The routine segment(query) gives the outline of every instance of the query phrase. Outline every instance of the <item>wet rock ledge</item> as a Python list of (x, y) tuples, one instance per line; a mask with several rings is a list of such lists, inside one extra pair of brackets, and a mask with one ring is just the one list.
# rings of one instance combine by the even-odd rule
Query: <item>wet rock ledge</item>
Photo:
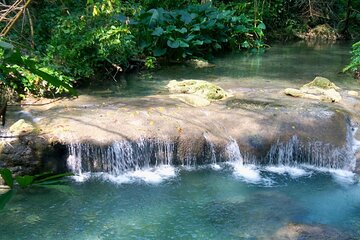
[[(9, 110), (9, 121), (0, 141), (0, 167), (8, 167), (16, 174), (32, 174), (43, 171), (67, 171), (66, 160), (71, 152), (80, 155), (88, 170), (101, 171), (109, 167), (110, 161), (123, 161), (130, 159), (140, 165), (166, 163), (185, 165), (195, 165), (220, 161), (233, 160), (231, 147), (240, 149), (241, 157), (245, 163), (267, 164), (283, 164), (306, 163), (318, 166), (340, 168), (359, 171), (359, 164), (355, 165), (355, 156), (359, 162), (360, 156), (355, 150), (356, 141), (353, 137), (360, 139), (359, 133), (355, 131), (358, 124), (357, 116), (342, 105), (330, 103), (320, 103), (314, 100), (291, 98), (279, 93), (279, 98), (251, 98), (235, 95), (223, 101), (212, 102), (209, 106), (196, 108), (166, 95), (137, 98), (111, 98), (103, 99), (98, 97), (83, 95), (74, 100), (60, 100), (54, 103), (50, 103), (18, 109)], [(130, 163), (124, 170), (132, 167)], [(99, 158), (108, 158), (107, 162)]]

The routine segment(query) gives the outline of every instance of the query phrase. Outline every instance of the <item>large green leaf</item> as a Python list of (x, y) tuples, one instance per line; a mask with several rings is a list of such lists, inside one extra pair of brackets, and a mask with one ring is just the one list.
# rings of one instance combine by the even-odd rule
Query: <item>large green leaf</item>
[(181, 15), (180, 20), (182, 21), (186, 24), (192, 23), (191, 22), (193, 19), (193, 15), (186, 11), (181, 11)]
[(186, 33), (187, 31), (187, 29), (183, 27), (184, 28), (178, 29), (176, 29), (174, 30), (180, 33)]
[(5, 169), (0, 169), (0, 174), (3, 179), (5, 182), (5, 184), (11, 188), (13, 187), (13, 179), (11, 171), (9, 169), (3, 168)]
[(170, 38), (167, 42), (167, 45), (171, 48), (175, 48), (173, 49), (179, 48), (180, 44), (180, 41), (178, 39), (174, 40), (170, 40)]
[(15, 47), (11, 44), (3, 41), (0, 41), (0, 48), (7, 49), (12, 49)]
[(183, 48), (185, 48), (189, 47), (189, 44), (186, 42), (179, 39), (179, 46)]
[(12, 197), (14, 193), (14, 190), (11, 190), (3, 194), (0, 194), (0, 212), (3, 208), (4, 210), (5, 205), (9, 202)]
[(34, 179), (34, 176), (24, 175), (26, 176), (16, 176), (16, 178), (15, 178), (17, 182), (20, 186), (20, 187), (25, 188), (29, 186), (33, 183)]
[(159, 57), (164, 55), (167, 51), (167, 49), (165, 48), (157, 47), (153, 50), (153, 54), (155, 57)]
[(58, 180), (68, 176), (72, 176), (75, 174), (71, 173), (60, 173), (62, 174), (57, 174), (53, 175), (40, 179), (35, 180), (34, 183), (41, 183), (49, 181)]
[(148, 12), (152, 14), (149, 20), (148, 26), (153, 27), (160, 22), (160, 24), (163, 20), (163, 17), (164, 9), (160, 8), (156, 9), (152, 9), (148, 11)]
[(203, 45), (204, 43), (204, 42), (200, 40), (196, 40), (192, 42), (192, 45), (197, 46)]
[(262, 29), (260, 30), (265, 30), (266, 28), (265, 24), (262, 22), (259, 24), (258, 24), (257, 28)]
[(163, 28), (161, 27), (157, 27), (157, 29), (156, 27), (154, 31), (153, 31), (151, 35), (155, 36), (159, 36), (158, 37), (162, 35), (164, 32)]

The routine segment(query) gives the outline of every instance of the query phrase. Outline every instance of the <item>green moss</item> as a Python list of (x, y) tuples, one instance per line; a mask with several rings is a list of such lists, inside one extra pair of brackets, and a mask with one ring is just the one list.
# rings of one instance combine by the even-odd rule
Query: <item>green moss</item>
[(218, 86), (214, 84), (205, 81), (199, 80), (192, 80), (176, 81), (174, 80), (169, 82), (170, 83), (166, 86), (168, 87), (170, 92), (173, 93), (179, 93), (194, 94), (205, 98), (208, 100), (221, 100), (229, 96), (229, 94), (224, 90)]
[(306, 87), (310, 88), (312, 87), (316, 87), (324, 89), (340, 89), (337, 86), (328, 79), (323, 77), (316, 77), (313, 81), (304, 85), (303, 88)]

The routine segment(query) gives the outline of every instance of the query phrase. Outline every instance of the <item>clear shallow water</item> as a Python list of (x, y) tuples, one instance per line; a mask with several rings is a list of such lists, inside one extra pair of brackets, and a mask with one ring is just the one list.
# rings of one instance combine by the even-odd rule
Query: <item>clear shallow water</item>
[(84, 93), (106, 97), (120, 96), (129, 97), (134, 97), (167, 93), (166, 86), (170, 80), (199, 79), (217, 83), (227, 89), (248, 88), (265, 88), (269, 87), (274, 88), (299, 87), (312, 80), (317, 76), (327, 77), (341, 87), (345, 89), (358, 89), (360, 85), (349, 75), (339, 73), (349, 63), (350, 59), (351, 42), (342, 42), (323, 44), (301, 42), (289, 44), (273, 44), (265, 53), (259, 54), (243, 53), (245, 52), (228, 54), (217, 58), (212, 61), (216, 66), (214, 68), (196, 69), (190, 66), (182, 65), (175, 65), (165, 67), (152, 73), (130, 74), (117, 82), (111, 82), (99, 87), (98, 91), (93, 91), (93, 87), (89, 90), (84, 89)]
[[(360, 238), (360, 186), (357, 176), (348, 172), (317, 170), (306, 167), (291, 168), (278, 166), (261, 168), (253, 166), (237, 167), (232, 164), (194, 169), (173, 168), (146, 170), (150, 172), (173, 172), (174, 174), (162, 175), (162, 181), (151, 181), (151, 177), (147, 178), (132, 176), (126, 183), (103, 176), (92, 176), (84, 182), (78, 182), (71, 180), (60, 188), (51, 188), (35, 187), (25, 190), (18, 190), (0, 213), (0, 239), (259, 239), (267, 239), (283, 226), (289, 223), (316, 224), (323, 224)], [(253, 179), (250, 174), (259, 174), (260, 180)]]

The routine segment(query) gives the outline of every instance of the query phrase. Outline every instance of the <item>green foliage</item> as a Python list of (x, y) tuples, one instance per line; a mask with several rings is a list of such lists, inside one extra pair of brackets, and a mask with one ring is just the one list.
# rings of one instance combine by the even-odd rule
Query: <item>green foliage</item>
[(137, 53), (133, 36), (130, 31), (127, 25), (119, 25), (115, 19), (102, 15), (98, 16), (72, 15), (61, 19), (54, 31), (47, 49), (49, 60), (61, 67), (62, 71), (67, 73), (74, 77), (79, 78), (85, 77), (88, 78), (94, 76), (97, 69), (107, 67), (111, 69), (115, 66), (126, 66), (129, 59)]
[(148, 69), (155, 69), (156, 67), (156, 59), (157, 58), (153, 57), (150, 56), (146, 58), (145, 61), (145, 67)]
[(25, 55), (21, 54), (20, 50), (11, 44), (4, 41), (0, 41), (0, 82), (20, 93), (26, 92), (31, 93), (43, 93), (49, 91), (54, 91), (57, 93), (68, 92), (75, 95), (75, 92), (71, 85), (71, 80), (48, 68), (45, 68), (39, 65), (38, 61)]
[(352, 46), (352, 55), (350, 64), (343, 69), (343, 72), (349, 71), (353, 72), (360, 71), (360, 41), (355, 43)]
[(14, 183), (11, 171), (8, 169), (0, 169), (0, 174), (3, 179), (5, 182), (5, 184), (11, 188), (12, 188)]
[(9, 191), (3, 194), (0, 194), (0, 212), (5, 206), (11, 199), (14, 194), (14, 192), (13, 191)]
[(258, 49), (264, 46), (262, 40), (264, 36), (263, 32), (265, 25), (260, 21), (255, 23), (243, 14), (238, 15), (234, 15), (234, 11), (226, 10), (220, 10), (208, 4), (193, 5), (181, 10), (174, 10), (168, 11), (162, 8), (152, 9), (142, 13), (135, 18), (132, 25), (141, 49), (145, 55), (157, 57), (164, 57), (176, 60), (186, 59), (196, 57), (207, 57), (224, 49), (230, 49), (253, 48)]
[(16, 176), (15, 178), (16, 182), (20, 185), (21, 188), (25, 188), (29, 186), (33, 183), (34, 179), (34, 177), (32, 176), (27, 175), (23, 176)]
[[(72, 173), (68, 173), (54, 174), (50, 172), (44, 173), (32, 176), (30, 175), (20, 176), (16, 176), (15, 179), (18, 185), (22, 188), (27, 188), (31, 186), (36, 186), (48, 188), (57, 190), (65, 194), (72, 194), (70, 187), (62, 184), (64, 177), (70, 176), (74, 175)], [(14, 180), (12, 174), (10, 170), (5, 168), (0, 169), (0, 175), (4, 180), (6, 185), (7, 185), (12, 189), (4, 194), (0, 194), (0, 210), (2, 210), (5, 206), (11, 199), (14, 194)]]
[[(50, 172), (46, 172), (48, 173), (43, 173), (38, 175), (32, 176), (28, 175), (22, 176), (16, 176), (15, 179), (21, 188), (26, 188), (32, 185), (38, 185), (57, 184), (65, 177), (74, 175), (72, 173), (68, 173), (54, 174)], [(7, 185), (11, 188), (13, 188), (14, 180), (11, 172), (9, 169), (3, 168), (5, 169), (0, 169), (0, 173), (2, 178), (4, 179), (6, 185)]]

